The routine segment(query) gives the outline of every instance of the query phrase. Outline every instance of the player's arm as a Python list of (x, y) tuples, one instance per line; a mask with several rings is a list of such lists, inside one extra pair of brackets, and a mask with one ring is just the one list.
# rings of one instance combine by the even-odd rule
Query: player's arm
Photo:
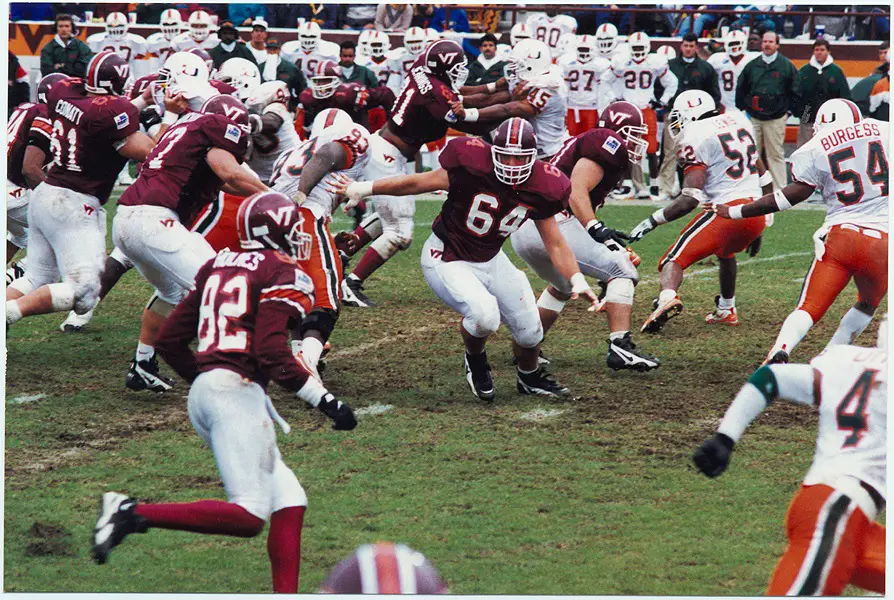
[(628, 235), (604, 226), (597, 218), (591, 202), (589, 194), (603, 179), (605, 172), (602, 166), (592, 160), (585, 158), (580, 158), (576, 163), (570, 178), (572, 186), (569, 204), (571, 211), (580, 222), (585, 227), (592, 238), (613, 250), (619, 250), (626, 245), (625, 240), (629, 239)]
[(761, 188), (762, 195), (772, 194), (773, 190), (773, 182), (772, 177), (765, 165), (762, 159), (758, 157), (755, 164), (759, 178), (759, 184)]
[(538, 114), (538, 111), (533, 104), (526, 99), (485, 107), (479, 110), (472, 108), (463, 110), (462, 119), (467, 122), (486, 121), (497, 121), (501, 122), (512, 117), (519, 117), (523, 118), (532, 117)]
[(144, 133), (138, 131), (119, 141), (116, 147), (118, 154), (126, 158), (139, 162), (143, 161), (156, 144), (155, 140), (151, 137)]
[(463, 96), (462, 105), (466, 108), (482, 108), (498, 104), (506, 103), (511, 100), (510, 94), (507, 90), (489, 94), (472, 94), (467, 96)]
[(30, 189), (34, 189), (38, 185), (46, 179), (46, 174), (43, 168), (46, 158), (46, 154), (43, 149), (30, 143), (26, 148), (23, 161), (22, 173)]
[(215, 174), (223, 181), (226, 192), (241, 196), (248, 196), (258, 192), (267, 191), (267, 187), (257, 176), (243, 169), (232, 153), (220, 148), (213, 148), (207, 153), (206, 162)]
[(485, 94), (492, 94), (499, 91), (509, 90), (508, 82), (505, 77), (502, 77), (496, 81), (486, 84), (461, 86), (459, 93), (465, 98), (472, 95)]
[(770, 194), (766, 194), (756, 201), (731, 207), (723, 205), (714, 205), (710, 207), (719, 217), (730, 219), (740, 219), (759, 216), (786, 210), (797, 204), (806, 200), (814, 193), (815, 188), (807, 183), (795, 182), (782, 189)]
[(165, 320), (155, 344), (158, 353), (178, 375), (191, 384), (199, 374), (198, 364), (195, 355), (190, 347), (191, 342), (196, 338), (201, 298), (203, 291), (201, 285), (188, 293), (186, 297), (179, 303)]
[(731, 451), (748, 427), (763, 411), (767, 406), (779, 397), (799, 404), (814, 405), (817, 400), (816, 395), (820, 388), (820, 372), (809, 365), (801, 364), (787, 364), (785, 365), (765, 365), (756, 370), (749, 378), (747, 382), (739, 391), (726, 413), (714, 436), (705, 442), (696, 450), (693, 459), (698, 470), (710, 478), (716, 477), (724, 472), (729, 464)]
[(328, 173), (348, 168), (351, 158), (348, 151), (343, 144), (330, 141), (317, 150), (302, 170), (296, 194), (292, 199), (299, 205), (303, 203), (307, 196), (320, 182)]
[(448, 172), (444, 169), (437, 169), (429, 172), (390, 177), (373, 181), (355, 182), (345, 177), (335, 185), (336, 192), (345, 196), (350, 200), (344, 206), (346, 211), (358, 204), (360, 200), (372, 195), (404, 196), (421, 194), (441, 190), (449, 190), (449, 179)]
[(670, 205), (662, 209), (657, 210), (633, 229), (630, 234), (631, 241), (637, 241), (660, 225), (676, 220), (686, 215), (698, 206), (700, 202), (705, 202), (707, 198), (703, 190), (706, 179), (706, 168), (692, 168), (685, 175), (681, 195)]
[(679, 83), (677, 76), (667, 67), (665, 67), (665, 71), (658, 79), (661, 83), (665, 91), (659, 100), (664, 106), (668, 106), (678, 89)]
[(272, 111), (259, 115), (253, 114), (249, 116), (250, 125), (252, 134), (267, 134), (276, 133), (285, 121), (281, 116)]
[(561, 232), (555, 219), (550, 217), (534, 221), (549, 257), (558, 272), (572, 283), (572, 300), (582, 295), (592, 302), (589, 310), (595, 310), (599, 305), (598, 297), (594, 294), (580, 270), (575, 256)]

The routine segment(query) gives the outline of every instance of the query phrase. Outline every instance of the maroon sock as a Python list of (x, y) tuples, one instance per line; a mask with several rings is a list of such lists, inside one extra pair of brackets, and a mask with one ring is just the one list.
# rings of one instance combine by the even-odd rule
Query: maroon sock
[(369, 233), (365, 230), (363, 226), (358, 226), (353, 233), (358, 236), (359, 240), (359, 246), (361, 247), (367, 244), (373, 240)]
[(360, 261), (352, 273), (353, 276), (364, 282), (371, 274), (386, 262), (384, 258), (373, 248), (369, 248), (364, 254)]
[(265, 522), (237, 504), (215, 500), (203, 500), (189, 503), (138, 504), (133, 512), (144, 519), (149, 527), (187, 531), (198, 533), (227, 535), (239, 537), (255, 537), (263, 528)]
[(273, 586), (274, 593), (297, 593), (300, 568), (300, 554), (301, 536), (304, 514), (307, 507), (289, 507), (275, 512), (271, 516), (267, 544), (268, 553), (272, 568)]

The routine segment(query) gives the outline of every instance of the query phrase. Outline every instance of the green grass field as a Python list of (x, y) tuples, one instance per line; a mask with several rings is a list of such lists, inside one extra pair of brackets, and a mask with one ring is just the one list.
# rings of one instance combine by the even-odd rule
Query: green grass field
[[(652, 373), (614, 372), (605, 367), (606, 319), (572, 302), (543, 346), (553, 358), (553, 372), (577, 397), (558, 402), (516, 395), (508, 333), (502, 328), (488, 345), (497, 387), (497, 401), (487, 406), (471, 396), (463, 376), (458, 318), (430, 292), (419, 270), (419, 253), (439, 204), (421, 201), (417, 209), (416, 241), (375, 276), (366, 289), (381, 306), (369, 310), (346, 309), (334, 334), (325, 379), (336, 394), (356, 408), (387, 405), (362, 417), (354, 433), (331, 432), (324, 417), (273, 387), (275, 405), (293, 427), (292, 435), (278, 437), (282, 454), (306, 488), (310, 501), (303, 538), (301, 592), (314, 592), (331, 568), (359, 544), (379, 540), (403, 541), (429, 556), (455, 593), (760, 595), (784, 547), (784, 513), (812, 458), (816, 421), (810, 410), (779, 403), (770, 408), (739, 444), (729, 472), (714, 482), (697, 475), (689, 460), (695, 447), (711, 433), (740, 385), (765, 356), (784, 318), (794, 308), (812, 253), (811, 235), (823, 219), (822, 211), (798, 210), (777, 217), (757, 258), (740, 261), (737, 301), (742, 326), (712, 329), (703, 322), (717, 291), (716, 266), (711, 260), (692, 267), (680, 292), (687, 309), (658, 336), (634, 335), (637, 342), (664, 362)], [(162, 397), (127, 392), (123, 381), (136, 344), (140, 313), (152, 290), (132, 271), (101, 305), (87, 333), (66, 336), (57, 329), (64, 315), (26, 319), (9, 332), (7, 381), (4, 589), (19, 592), (265, 592), (271, 590), (265, 533), (250, 541), (157, 530), (129, 537), (102, 567), (89, 559), (89, 538), (99, 494), (112, 489), (150, 502), (225, 498), (212, 455), (187, 421), (184, 382)], [(685, 223), (664, 225), (635, 246), (643, 261), (634, 312), (635, 331), (648, 314), (657, 290), (656, 262)], [(821, 350), (856, 297), (852, 284), (796, 351), (792, 359), (805, 362)], [(609, 224), (628, 231), (655, 208), (611, 205), (599, 213)], [(859, 340), (868, 346), (874, 342), (875, 323)], [(528, 271), (537, 295), (545, 285)], [(332, 230), (346, 227), (348, 220), (338, 217)]]

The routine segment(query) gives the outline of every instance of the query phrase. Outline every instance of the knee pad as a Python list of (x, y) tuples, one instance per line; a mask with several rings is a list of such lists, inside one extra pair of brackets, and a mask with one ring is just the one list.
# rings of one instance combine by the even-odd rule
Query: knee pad
[(172, 312), (175, 307), (175, 305), (163, 300), (156, 292), (147, 303), (146, 310), (165, 318)]
[(293, 507), (307, 507), (308, 502), (306, 493), (292, 470), (287, 467), (281, 459), (276, 462), (272, 475), (272, 489), (273, 493), (272, 502), (272, 512), (276, 512), (283, 509)]
[(300, 332), (302, 338), (311, 330), (317, 331), (322, 334), (324, 342), (328, 340), (331, 334), (338, 317), (338, 312), (330, 309), (320, 309), (318, 308), (313, 310), (306, 316), (301, 325)]
[(478, 306), (472, 306), (471, 314), (463, 319), (462, 323), (466, 331), (475, 337), (480, 338), (484, 338), (489, 336), (496, 332), (500, 324), (500, 315), (498, 305), (494, 299), (492, 306), (483, 304)]
[[(70, 283), (55, 283), (47, 285), (51, 296), (53, 310), (57, 312), (69, 311), (76, 306), (76, 294), (75, 289)], [(98, 288), (96, 298), (98, 302)]]
[(74, 287), (74, 304), (73, 309), (76, 314), (82, 315), (94, 309), (99, 301), (101, 287), (99, 279), (78, 283)]
[(531, 324), (518, 331), (513, 332), (513, 338), (520, 347), (529, 349), (533, 348), (542, 342), (543, 338), (543, 330), (541, 322), (538, 315), (536, 319), (531, 319)]
[[(159, 291), (157, 289), (153, 297), (157, 297), (160, 301), (173, 307), (177, 305), (188, 293), (188, 290), (177, 286), (176, 292), (175, 290), (173, 294), (163, 294)], [(152, 310), (148, 304), (146, 308)]]
[(634, 284), (632, 280), (624, 278), (616, 278), (609, 281), (606, 288), (605, 302), (626, 305), (632, 305), (634, 296)]
[(8, 288), (18, 291), (23, 295), (25, 295), (33, 291), (36, 287), (34, 282), (29, 278), (27, 271), (25, 275), (14, 280), (8, 286)]
[(542, 293), (537, 302), (537, 307), (557, 313), (561, 313), (568, 300), (561, 300), (552, 295), (547, 287)]
[(409, 248), (413, 241), (414, 225), (412, 218), (403, 217), (398, 220), (397, 227), (397, 234), (399, 237), (399, 247), (401, 250), (405, 250)]
[(401, 249), (401, 238), (396, 231), (383, 231), (382, 235), (373, 241), (370, 245), (383, 259), (388, 260)]
[(369, 235), (371, 239), (377, 239), (382, 235), (383, 229), (382, 220), (377, 212), (373, 212), (367, 216), (361, 221), (360, 226)]
[(27, 248), (28, 236), (28, 229), (23, 227), (20, 232), (13, 233), (12, 231), (8, 231), (7, 236), (7, 241), (14, 245), (19, 249), (23, 249)]

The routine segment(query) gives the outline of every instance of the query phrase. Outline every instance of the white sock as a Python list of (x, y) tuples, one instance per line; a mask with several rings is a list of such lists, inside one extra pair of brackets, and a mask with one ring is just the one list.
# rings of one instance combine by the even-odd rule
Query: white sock
[(844, 316), (841, 321), (838, 328), (829, 342), (827, 348), (832, 346), (850, 344), (862, 333), (872, 320), (872, 316), (868, 315), (861, 311), (855, 308), (851, 308)]
[(662, 305), (674, 299), (677, 295), (675, 290), (671, 289), (665, 289), (660, 292), (659, 297), (659, 305)]
[(303, 339), (301, 346), (301, 351), (307, 363), (314, 368), (316, 368), (322, 354), (324, 346), (323, 342), (313, 337), (308, 337)]
[(155, 353), (155, 347), (138, 341), (138, 345), (136, 353), (136, 358), (137, 362), (150, 360)]
[(784, 322), (773, 347), (773, 351), (783, 350), (790, 354), (795, 347), (800, 342), (810, 329), (814, 323), (810, 314), (803, 310), (799, 309), (790, 314)]
[(8, 325), (11, 325), (22, 319), (23, 316), (20, 309), (19, 309), (17, 300), (11, 300), (6, 302), (6, 321)]
[(614, 341), (622, 338), (630, 331), (628, 330), (624, 331), (610, 332), (610, 340)]
[(729, 310), (735, 308), (735, 297), (728, 299), (725, 298), (721, 295), (718, 302), (718, 309), (723, 310)]
[(354, 274), (352, 273), (350, 274), (349, 274), (347, 278), (350, 279), (357, 281), (360, 281), (360, 278)]
[(302, 348), (302, 340), (293, 340), (291, 343), (291, 349), (293, 356), (297, 356), (301, 352)]

